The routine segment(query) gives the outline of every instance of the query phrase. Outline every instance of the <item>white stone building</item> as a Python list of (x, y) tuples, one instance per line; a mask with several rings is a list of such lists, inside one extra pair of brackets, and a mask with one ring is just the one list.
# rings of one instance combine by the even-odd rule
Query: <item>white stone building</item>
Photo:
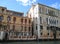
[(33, 23), (34, 35), (38, 36), (38, 39), (51, 39), (58, 38), (56, 39), (60, 38), (60, 10), (54, 8), (41, 4), (37, 3), (39, 4), (33, 5), (32, 5), (30, 9), (27, 13), (27, 16), (30, 18), (32, 18)]

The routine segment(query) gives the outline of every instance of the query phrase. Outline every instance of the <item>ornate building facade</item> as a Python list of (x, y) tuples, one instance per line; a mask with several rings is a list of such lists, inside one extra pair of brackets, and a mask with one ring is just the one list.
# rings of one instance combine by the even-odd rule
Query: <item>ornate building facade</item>
[(27, 13), (27, 17), (32, 18), (33, 24), (34, 33), (37, 37), (38, 35), (38, 39), (59, 39), (60, 37), (60, 10), (54, 8), (41, 4), (37, 3), (39, 4), (33, 5), (32, 6), (28, 12)]
[(6, 10), (8, 9), (4, 7), (0, 7), (0, 31), (4, 31), (9, 34), (6, 35), (8, 35), (8, 39), (11, 40), (15, 40), (20, 39), (18, 40), (25, 38), (23, 39), (32, 38), (33, 35), (32, 30), (32, 23), (31, 18), (25, 17), (22, 15), (25, 13), (13, 11), (11, 10)]

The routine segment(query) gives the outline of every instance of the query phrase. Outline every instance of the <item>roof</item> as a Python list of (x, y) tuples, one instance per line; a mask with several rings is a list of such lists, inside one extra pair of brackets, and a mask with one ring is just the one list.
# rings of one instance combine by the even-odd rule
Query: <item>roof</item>
[(8, 9), (5, 7), (0, 6), (0, 8), (1, 8)]
[(54, 9), (58, 11), (60, 11), (60, 10), (49, 6), (39, 3), (35, 4), (37, 5), (32, 5), (30, 9), (29, 9), (27, 13), (29, 12), (32, 7), (38, 5), (36, 4), (40, 5), (53, 9)]
[(40, 3), (37, 3), (40, 5), (53, 9), (60, 11), (59, 9), (48, 6)]
[(8, 12), (12, 12), (21, 14), (22, 13), (23, 15), (23, 12), (18, 12), (11, 10), (7, 10)]

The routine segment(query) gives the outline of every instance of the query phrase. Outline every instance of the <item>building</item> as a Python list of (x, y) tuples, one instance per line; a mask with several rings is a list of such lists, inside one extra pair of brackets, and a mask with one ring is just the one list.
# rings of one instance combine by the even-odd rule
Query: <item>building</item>
[[(7, 30), (8, 31), (10, 30), (10, 26), (11, 24), (15, 23), (16, 18), (15, 17), (17, 17), (17, 16), (23, 16), (23, 13), (20, 13), (20, 12), (15, 12), (15, 11), (7, 10), (7, 8), (4, 7), (0, 7), (0, 26), (2, 26), (1, 28), (1, 30)], [(7, 28), (7, 25), (8, 25), (8, 28)], [(5, 27), (3, 28), (3, 27)], [(3, 25), (3, 26), (2, 25)]]
[(0, 7), (0, 31), (5, 31), (7, 34), (5, 38), (8, 38), (10, 40), (18, 40), (23, 39), (32, 38), (33, 34), (32, 33), (32, 23), (31, 18), (25, 17), (22, 15), (25, 14), (21, 12), (17, 12), (15, 11), (9, 10), (5, 7)]
[[(15, 38), (19, 40), (20, 40), (24, 39), (22, 40), (27, 40), (29, 38), (33, 36), (32, 31), (32, 23), (31, 18), (23, 17), (16, 17), (17, 19), (15, 24), (13, 25), (16, 25), (12, 27), (16, 27), (13, 29), (15, 29), (13, 33), (13, 31), (10, 32), (10, 37), (9, 35), (10, 39), (15, 39)], [(19, 38), (20, 38), (21, 39), (19, 39)]]
[(54, 8), (41, 4), (37, 3), (39, 4), (33, 5), (32, 5), (30, 9), (27, 13), (27, 17), (32, 18), (33, 23), (34, 35), (35, 35), (39, 38), (37, 39), (60, 39), (60, 10)]

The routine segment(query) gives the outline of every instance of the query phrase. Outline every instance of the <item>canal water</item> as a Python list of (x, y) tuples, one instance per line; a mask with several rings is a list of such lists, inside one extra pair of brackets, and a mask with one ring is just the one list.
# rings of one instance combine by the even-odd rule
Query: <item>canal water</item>
[(60, 41), (40, 41), (36, 42), (30, 41), (32, 42), (1, 42), (0, 44), (60, 44)]

